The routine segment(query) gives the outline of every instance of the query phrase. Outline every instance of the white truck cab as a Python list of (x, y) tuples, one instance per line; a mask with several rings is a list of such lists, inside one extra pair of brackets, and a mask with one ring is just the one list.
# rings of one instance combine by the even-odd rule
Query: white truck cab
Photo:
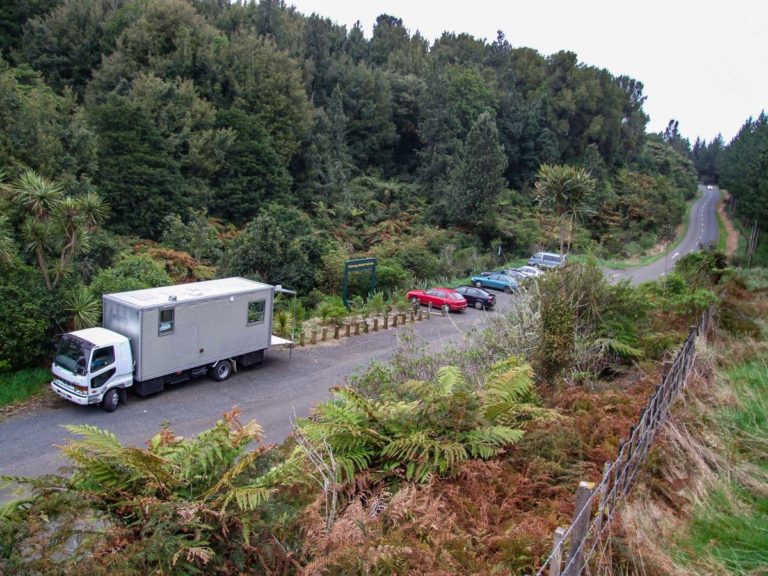
[(81, 330), (66, 334), (62, 337), (52, 364), (53, 379), (50, 385), (54, 392), (65, 399), (81, 405), (99, 404), (110, 413), (117, 408), (125, 389), (133, 384), (133, 358), (128, 337), (107, 329), (98, 327)]

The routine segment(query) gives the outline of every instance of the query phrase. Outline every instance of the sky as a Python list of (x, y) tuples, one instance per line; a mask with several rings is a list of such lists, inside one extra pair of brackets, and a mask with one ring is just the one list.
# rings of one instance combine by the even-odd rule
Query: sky
[(359, 20), (368, 39), (377, 15), (386, 14), (400, 18), (412, 35), (417, 31), (431, 42), (445, 32), (465, 33), (492, 42), (500, 29), (513, 47), (533, 47), (546, 56), (564, 49), (576, 53), (581, 63), (609, 70), (613, 75), (628, 75), (642, 82), (647, 99), (643, 108), (650, 117), (647, 131), (662, 132), (671, 118), (679, 120), (679, 131), (693, 143), (698, 136), (709, 142), (720, 133), (728, 144), (748, 118), (768, 109), (768, 2), (764, 0), (646, 0), (631, 3), (623, 0), (494, 0), (453, 1), (417, 0), (285, 0), (306, 16), (315, 13), (350, 28)]

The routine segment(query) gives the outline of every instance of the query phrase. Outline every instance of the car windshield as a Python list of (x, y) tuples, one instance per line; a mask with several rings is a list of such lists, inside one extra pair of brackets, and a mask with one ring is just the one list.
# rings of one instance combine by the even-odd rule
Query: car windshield
[(449, 299), (454, 300), (461, 300), (462, 298), (463, 297), (459, 294), (455, 293), (451, 293), (449, 294), (448, 295)]
[(86, 341), (71, 335), (65, 335), (60, 342), (58, 348), (54, 361), (58, 365), (73, 373), (85, 373), (88, 359), (93, 345)]

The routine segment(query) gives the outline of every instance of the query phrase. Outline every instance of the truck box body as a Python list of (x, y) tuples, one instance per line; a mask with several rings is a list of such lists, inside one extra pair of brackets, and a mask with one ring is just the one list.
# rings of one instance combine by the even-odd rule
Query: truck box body
[(261, 354), (270, 346), (272, 326), (273, 286), (241, 278), (223, 279), (103, 295), (103, 327), (129, 337), (135, 363), (134, 378), (137, 384), (222, 360), (257, 353)]

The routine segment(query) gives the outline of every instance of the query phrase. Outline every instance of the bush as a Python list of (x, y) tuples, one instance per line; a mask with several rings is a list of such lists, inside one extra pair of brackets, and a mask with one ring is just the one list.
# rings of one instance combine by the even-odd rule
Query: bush
[(146, 255), (142, 254), (124, 256), (114, 267), (104, 270), (98, 274), (90, 286), (91, 291), (99, 298), (104, 294), (149, 288), (173, 284), (171, 277), (166, 273), (162, 265), (156, 262)]
[(0, 323), (0, 371), (22, 369), (36, 366), (44, 359), (52, 355), (53, 347), (53, 337), (56, 324), (63, 316), (59, 294), (46, 290), (42, 275), (37, 269), (19, 263), (3, 270), (3, 280), (0, 284), (0, 308), (3, 312), (3, 319)]

